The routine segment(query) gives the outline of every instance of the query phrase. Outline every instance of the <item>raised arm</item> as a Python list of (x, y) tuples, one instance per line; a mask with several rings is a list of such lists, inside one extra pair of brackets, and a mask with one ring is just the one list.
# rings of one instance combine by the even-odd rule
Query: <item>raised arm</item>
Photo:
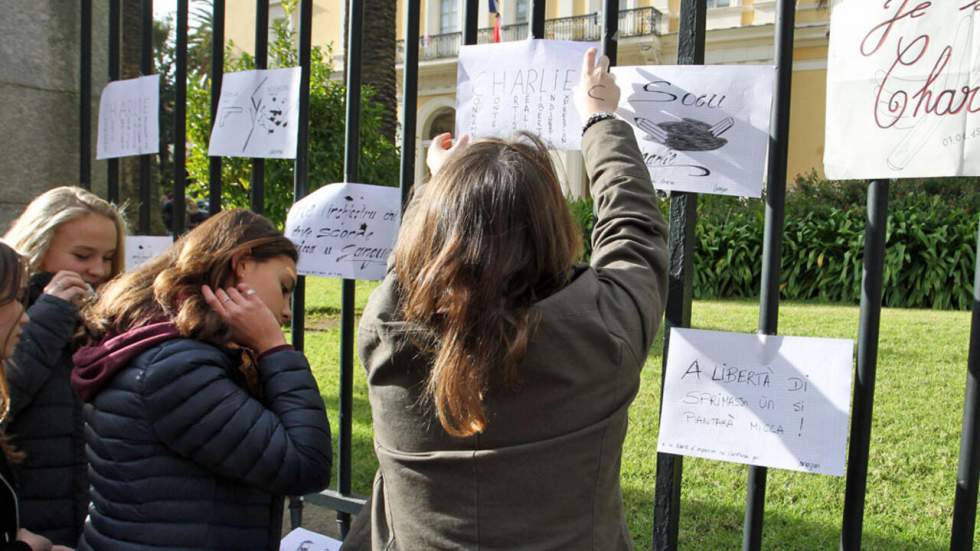
[(582, 79), (578, 90), (577, 105), (587, 126), (583, 136), (583, 152), (597, 219), (593, 232), (593, 249), (591, 262), (604, 286), (599, 307), (611, 331), (625, 340), (641, 366), (658, 328), (664, 310), (667, 285), (666, 225), (658, 207), (655, 192), (631, 127), (626, 123), (611, 116), (618, 106), (620, 93), (613, 76), (608, 71), (608, 61), (603, 57), (596, 64), (594, 49), (585, 55)]

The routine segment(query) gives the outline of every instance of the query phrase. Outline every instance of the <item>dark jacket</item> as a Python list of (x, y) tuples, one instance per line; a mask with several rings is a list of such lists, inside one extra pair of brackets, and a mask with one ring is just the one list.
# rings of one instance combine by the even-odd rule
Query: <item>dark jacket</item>
[(591, 265), (577, 267), (569, 284), (531, 307), (538, 321), (518, 370), (521, 381), (518, 391), (493, 390), (483, 398), (489, 424), (484, 432), (472, 438), (453, 438), (443, 430), (431, 410), (419, 405), (431, 361), (412, 345), (411, 326), (400, 319), (398, 286), (391, 273), (371, 295), (359, 326), (359, 353), (367, 371), (378, 467), (371, 502), (372, 543), (345, 542), (345, 549), (406, 550), (625, 550), (634, 548), (625, 521), (620, 484), (620, 465), (629, 407), (639, 389), (640, 371), (663, 315), (667, 276), (666, 227), (632, 129), (625, 122), (609, 120), (594, 124), (583, 137), (583, 151), (597, 213)]
[(5, 454), (0, 450), (0, 551), (32, 551), (28, 544), (16, 540), (17, 535), (20, 524), (20, 513), (18, 505), (18, 496), (14, 489), (13, 476), (11, 469)]
[[(239, 369), (242, 351), (224, 350), (192, 339), (172, 338), (159, 343), (160, 334), (137, 337), (150, 343), (145, 350), (123, 336), (111, 340), (113, 349), (84, 348), (76, 356), (77, 370), (84, 370), (90, 391), (93, 380), (99, 382), (85, 408), (92, 507), (78, 550), (123, 551), (279, 549), (283, 496), (321, 491), (329, 483), (331, 463), (330, 432), (321, 396), (304, 355), (289, 348), (276, 350), (258, 359), (257, 366), (261, 400), (252, 396)], [(106, 377), (94, 373), (100, 365), (106, 367)]]
[(41, 295), (27, 310), (32, 321), (24, 328), (22, 338), (5, 370), (10, 391), (9, 423), (6, 429), (14, 446), (26, 454), (26, 459), (14, 467), (20, 501), (22, 526), (61, 545), (74, 546), (80, 536), (88, 506), (88, 487), (81, 402), (70, 386), (72, 339), (79, 320), (77, 308), (70, 303), (50, 295)]

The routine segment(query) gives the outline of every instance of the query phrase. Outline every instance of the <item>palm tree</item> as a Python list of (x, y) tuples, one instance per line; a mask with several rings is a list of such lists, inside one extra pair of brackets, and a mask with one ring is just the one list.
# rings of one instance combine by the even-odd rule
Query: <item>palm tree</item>
[[(396, 2), (392, 0), (363, 0), (364, 6), (363, 37), (371, 37), (364, 41), (362, 48), (362, 83), (374, 90), (375, 99), (385, 108), (382, 115), (381, 134), (394, 142), (397, 128), (397, 105), (395, 63), (396, 41)], [(349, 39), (347, 31), (349, 27), (349, 10), (345, 10), (344, 44), (345, 50)]]

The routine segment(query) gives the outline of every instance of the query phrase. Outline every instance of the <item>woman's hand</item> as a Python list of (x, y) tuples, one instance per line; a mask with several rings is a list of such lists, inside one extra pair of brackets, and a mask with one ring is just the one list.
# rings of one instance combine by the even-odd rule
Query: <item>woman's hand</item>
[(255, 290), (243, 283), (235, 287), (213, 291), (208, 285), (202, 286), (202, 293), (205, 300), (229, 326), (238, 344), (250, 348), (260, 355), (266, 351), (286, 344), (279, 321), (273, 313), (257, 295)]
[(583, 123), (594, 114), (605, 112), (613, 113), (617, 110), (621, 94), (620, 89), (615, 81), (615, 76), (609, 72), (609, 60), (606, 56), (602, 56), (596, 61), (597, 50), (591, 47), (585, 54), (581, 71), (580, 82), (576, 88), (574, 97), (576, 108)]
[(92, 287), (82, 279), (80, 275), (75, 272), (63, 270), (56, 273), (48, 285), (44, 288), (43, 292), (76, 305), (77, 306), (86, 298), (94, 294)]
[(468, 145), (470, 138), (468, 134), (463, 134), (454, 144), (451, 133), (447, 132), (439, 135), (434, 138), (428, 149), (426, 162), (431, 174), (435, 176), (449, 158), (466, 147)]
[(17, 541), (19, 541), (27, 544), (31, 547), (32, 551), (52, 551), (52, 542), (46, 538), (42, 536), (29, 531), (29, 530), (22, 528), (17, 531)]

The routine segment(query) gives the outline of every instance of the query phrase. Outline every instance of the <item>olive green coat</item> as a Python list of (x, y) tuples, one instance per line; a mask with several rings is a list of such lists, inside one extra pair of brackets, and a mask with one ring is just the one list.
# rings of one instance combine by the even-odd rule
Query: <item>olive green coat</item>
[(386, 550), (624, 550), (634, 548), (624, 518), (620, 481), (622, 447), (627, 428), (627, 411), (639, 388), (641, 369), (663, 314), (666, 289), (666, 229), (646, 168), (630, 127), (620, 120), (606, 120), (593, 125), (583, 137), (583, 151), (597, 214), (591, 264), (578, 266), (568, 286), (532, 306), (539, 320), (520, 368), (521, 390), (491, 393), (484, 400), (489, 422), (485, 432), (473, 438), (454, 438), (445, 433), (432, 413), (418, 405), (429, 365), (406, 336), (411, 328), (399, 319), (397, 285), (391, 273), (370, 298), (359, 327), (359, 352), (367, 372), (379, 469), (370, 503), (371, 543), (348, 541), (344, 548)]

